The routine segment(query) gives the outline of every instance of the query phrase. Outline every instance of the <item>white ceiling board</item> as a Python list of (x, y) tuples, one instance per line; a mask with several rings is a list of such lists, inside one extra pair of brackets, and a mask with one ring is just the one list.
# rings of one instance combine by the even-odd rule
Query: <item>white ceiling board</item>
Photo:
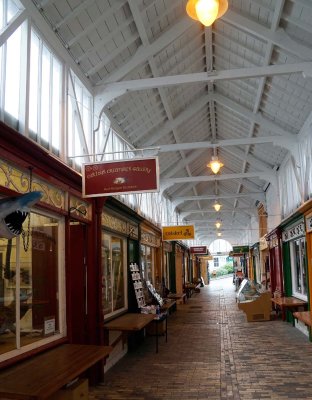
[[(188, 18), (185, 12), (185, 0), (51, 0), (41, 8), (42, 15), (56, 29), (55, 33), (64, 45), (64, 50), (93, 87), (97, 102), (102, 105), (130, 143), (138, 148), (159, 147), (161, 183), (171, 182), (164, 192), (172, 200), (185, 196), (222, 195), (231, 197), (222, 199), (226, 207), (252, 209), (260, 201), (265, 203), (263, 189), (271, 180), (275, 183), (275, 172), (296, 145), (298, 136), (312, 114), (312, 29), (312, 9), (310, 0), (229, 0), (229, 11), (205, 31), (201, 24)], [(204, 216), (202, 211), (213, 206), (214, 199), (195, 199), (178, 204), (181, 211), (199, 209), (199, 218)], [(213, 154), (217, 154), (225, 165), (215, 179), (206, 165)], [(232, 211), (222, 215), (233, 227), (241, 217), (247, 226), (246, 214)], [(227, 235), (235, 241), (235, 231), (229, 231)]]

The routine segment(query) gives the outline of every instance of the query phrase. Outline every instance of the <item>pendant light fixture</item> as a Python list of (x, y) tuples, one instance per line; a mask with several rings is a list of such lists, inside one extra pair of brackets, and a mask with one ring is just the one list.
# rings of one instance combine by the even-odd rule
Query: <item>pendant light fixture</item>
[(216, 201), (213, 206), (216, 212), (217, 211), (218, 212), (221, 208), (222, 205), (220, 204)]
[(222, 236), (222, 233), (221, 232), (217, 232), (217, 236), (220, 237)]
[(219, 172), (220, 168), (224, 166), (224, 164), (219, 161), (218, 156), (214, 155), (211, 160), (207, 165), (207, 167), (211, 168), (212, 172), (215, 174), (217, 174)]
[(207, 27), (212, 25), (214, 21), (224, 15), (228, 8), (228, 0), (188, 0), (186, 7), (187, 14), (193, 19), (199, 21)]
[(221, 222), (218, 220), (215, 224), (215, 225), (218, 230), (221, 226)]

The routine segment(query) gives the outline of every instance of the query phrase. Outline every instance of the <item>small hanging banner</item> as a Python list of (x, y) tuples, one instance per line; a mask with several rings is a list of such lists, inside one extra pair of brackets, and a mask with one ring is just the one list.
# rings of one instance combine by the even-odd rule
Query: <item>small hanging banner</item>
[(190, 247), (190, 253), (195, 254), (202, 254), (204, 255), (208, 253), (207, 250), (207, 246), (193, 246), (195, 247)]
[(180, 226), (181, 225), (177, 226), (172, 226), (162, 227), (162, 238), (164, 241), (177, 240), (186, 240), (193, 239), (195, 238), (194, 225)]
[(150, 157), (148, 158), (137, 158), (129, 160), (120, 160), (103, 162), (89, 163), (85, 163), (82, 168), (83, 188), (83, 197), (94, 197), (107, 196), (121, 194), (126, 194), (150, 192), (159, 192), (159, 170), (157, 157)]

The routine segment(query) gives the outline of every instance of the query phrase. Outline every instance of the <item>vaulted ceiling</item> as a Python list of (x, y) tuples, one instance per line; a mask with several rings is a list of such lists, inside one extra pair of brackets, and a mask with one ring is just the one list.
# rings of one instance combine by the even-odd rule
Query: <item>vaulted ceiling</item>
[[(159, 157), (161, 189), (174, 203), (186, 222), (195, 224), (197, 238), (210, 241), (216, 238), (215, 222), (217, 218), (222, 220), (222, 237), (235, 244), (252, 217), (257, 215), (257, 205), (265, 202), (265, 192), (269, 185), (276, 185), (276, 172), (288, 155), (307, 121), (311, 120), (312, 102), (312, 2), (308, 0), (229, 0), (229, 11), (209, 29), (189, 18), (185, 11), (186, 0), (33, 0), (32, 18), (44, 17), (64, 47), (93, 87), (96, 98), (97, 112), (104, 110), (120, 133), (137, 148), (154, 148)], [(207, 166), (213, 154), (225, 163), (220, 173), (215, 176)], [(212, 207), (216, 199), (223, 205), (218, 214)]]

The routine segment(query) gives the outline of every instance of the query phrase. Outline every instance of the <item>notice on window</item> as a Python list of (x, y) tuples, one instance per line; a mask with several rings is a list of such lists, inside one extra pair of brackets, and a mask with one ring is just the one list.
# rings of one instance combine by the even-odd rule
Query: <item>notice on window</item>
[(49, 336), (54, 334), (55, 330), (55, 317), (53, 316), (49, 316), (51, 317), (46, 317), (44, 320), (44, 336)]

